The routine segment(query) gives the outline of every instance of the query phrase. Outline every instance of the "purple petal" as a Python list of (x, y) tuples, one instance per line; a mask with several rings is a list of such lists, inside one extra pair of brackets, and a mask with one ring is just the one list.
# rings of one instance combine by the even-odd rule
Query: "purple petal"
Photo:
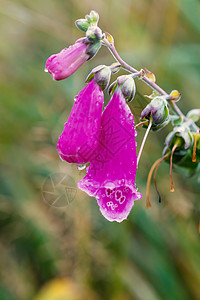
[[(95, 152), (95, 156), (92, 157), (88, 173), (82, 180), (78, 182), (78, 187), (90, 195), (96, 197), (102, 213), (109, 221), (116, 221), (120, 222), (126, 219), (134, 203), (134, 200), (140, 199), (143, 196), (136, 190), (135, 183), (135, 178), (137, 166), (137, 161), (135, 135), (133, 116), (124, 98), (118, 89), (114, 94), (103, 113), (101, 124), (101, 134), (100, 134), (98, 147)], [(112, 196), (108, 195), (110, 191), (112, 191)]]
[(71, 112), (67, 123), (65, 123), (63, 131), (59, 138), (57, 146), (58, 152), (61, 158), (66, 161), (81, 164), (87, 163), (93, 155), (98, 145), (98, 142), (100, 131), (101, 120), (103, 104), (104, 96), (102, 91), (99, 86), (95, 82), (94, 80), (91, 80), (79, 93), (73, 107)]
[(90, 55), (86, 54), (87, 46), (83, 40), (79, 41), (78, 41), (73, 45), (72, 45), (68, 48), (63, 49), (62, 51), (49, 57), (46, 63), (45, 70), (51, 74), (54, 80), (61, 80), (66, 78), (73, 74), (89, 57), (89, 56)]

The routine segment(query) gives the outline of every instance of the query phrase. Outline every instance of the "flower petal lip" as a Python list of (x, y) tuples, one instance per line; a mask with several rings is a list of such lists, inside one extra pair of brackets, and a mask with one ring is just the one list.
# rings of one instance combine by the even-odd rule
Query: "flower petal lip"
[(98, 145), (98, 138), (100, 133), (100, 129), (104, 96), (102, 91), (98, 84), (97, 85), (93, 78), (79, 93), (74, 104), (68, 120), (64, 125), (64, 129), (58, 140), (57, 149), (59, 154), (62, 159), (70, 163), (74, 163), (83, 164), (88, 162), (91, 158)]
[(85, 43), (85, 38), (78, 40), (72, 45), (68, 48), (64, 49), (60, 52), (49, 57), (46, 62), (45, 71), (50, 73), (52, 75), (53, 79), (57, 81), (62, 80), (69, 77), (90, 58), (90, 56), (87, 52), (88, 46), (89, 45)]
[[(104, 217), (110, 221), (115, 221), (120, 222), (127, 218), (134, 203), (134, 200), (140, 199), (143, 196), (137, 191), (135, 183), (135, 178), (137, 166), (137, 160), (134, 123), (133, 116), (120, 90), (117, 87), (110, 101), (103, 112), (101, 123), (101, 130), (98, 147), (95, 152), (95, 156), (90, 161), (90, 166), (87, 175), (82, 180), (77, 183), (79, 188), (87, 193), (88, 195), (96, 197), (100, 210)], [(120, 198), (116, 196), (120, 194)]]

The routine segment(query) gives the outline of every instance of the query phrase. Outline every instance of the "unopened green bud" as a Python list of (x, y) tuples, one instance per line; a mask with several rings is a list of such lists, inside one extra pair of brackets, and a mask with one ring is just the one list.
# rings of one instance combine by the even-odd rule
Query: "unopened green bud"
[(117, 83), (124, 97), (128, 102), (132, 101), (135, 95), (136, 89), (135, 82), (133, 78), (131, 76), (127, 75), (122, 75), (117, 78)]
[(100, 66), (95, 67), (91, 72), (86, 79), (86, 82), (88, 82), (94, 78), (95, 81), (101, 88), (103, 90), (107, 88), (109, 84), (111, 75), (111, 68), (108, 66), (102, 65), (98, 65)]
[(86, 14), (85, 19), (79, 19), (75, 21), (75, 24), (78, 29), (84, 32), (87, 32), (89, 28), (89, 27), (93, 27), (93, 28), (97, 27), (98, 22), (99, 18), (99, 17), (98, 13), (92, 10), (89, 15), (87, 15)]
[(75, 21), (75, 24), (78, 29), (84, 32), (86, 32), (91, 25), (86, 19), (79, 19)]
[(167, 104), (167, 101), (162, 97), (155, 97), (144, 109), (141, 113), (140, 121), (141, 120), (149, 120), (151, 116), (152, 118), (152, 130), (158, 130), (162, 128), (168, 124), (170, 119), (169, 118), (169, 112)]
[(99, 16), (97, 12), (93, 10), (92, 10), (89, 15), (86, 15), (85, 17), (89, 23), (95, 25), (93, 26), (97, 26), (99, 20)]

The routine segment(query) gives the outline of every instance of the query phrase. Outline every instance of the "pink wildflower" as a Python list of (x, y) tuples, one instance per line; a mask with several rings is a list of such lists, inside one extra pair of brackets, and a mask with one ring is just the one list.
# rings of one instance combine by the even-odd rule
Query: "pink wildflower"
[(101, 124), (101, 134), (100, 134), (98, 147), (95, 152), (95, 156), (90, 159), (90, 166), (87, 174), (82, 180), (78, 182), (78, 187), (89, 195), (96, 197), (100, 210), (104, 217), (110, 221), (115, 221), (120, 222), (126, 219), (131, 209), (134, 204), (134, 200), (140, 199), (142, 196), (137, 190), (135, 184), (135, 178), (137, 166), (137, 161), (135, 135), (134, 123), (133, 116), (119, 88), (117, 88), (103, 113)]

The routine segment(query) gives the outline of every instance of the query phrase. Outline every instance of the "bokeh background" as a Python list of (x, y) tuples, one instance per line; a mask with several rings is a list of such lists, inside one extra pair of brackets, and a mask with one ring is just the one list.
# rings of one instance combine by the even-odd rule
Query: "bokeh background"
[[(199, 107), (200, 81), (200, 0), (101, 0), (97, 1), (85, 0), (0, 0), (0, 300), (82, 300), (86, 299), (99, 300), (187, 300), (200, 299), (200, 247), (198, 226), (200, 213), (198, 177), (186, 178), (181, 170), (174, 171), (175, 193), (170, 193), (169, 165), (163, 162), (158, 172), (158, 184), (163, 203), (158, 204), (158, 198), (152, 182), (151, 191), (152, 210), (147, 210), (145, 206), (146, 181), (151, 165), (161, 155), (166, 134), (171, 130), (170, 126), (157, 133), (151, 133), (145, 146), (137, 174), (137, 184), (140, 192), (144, 194), (142, 201), (137, 201), (127, 221), (120, 224), (107, 222), (100, 213), (95, 199), (76, 189), (76, 182), (84, 176), (85, 170), (80, 171), (74, 166), (61, 161), (56, 150), (56, 143), (71, 110), (74, 96), (84, 87), (84, 80), (92, 68), (99, 64), (110, 64), (114, 61), (107, 49), (102, 48), (95, 58), (80, 68), (73, 76), (61, 82), (54, 82), (49, 74), (44, 73), (45, 60), (52, 54), (71, 44), (83, 34), (74, 27), (74, 20), (84, 17), (91, 9), (98, 10), (100, 17), (100, 27), (114, 36), (116, 48), (125, 60), (138, 69), (146, 67), (156, 74), (158, 84), (168, 92), (177, 88), (183, 95), (179, 104), (184, 113), (193, 108)], [(49, 176), (58, 179), (61, 173), (66, 175), (69, 195), (58, 206), (52, 205), (51, 199), (44, 199), (42, 192), (49, 184)], [(150, 94), (150, 89), (141, 82), (137, 82), (137, 95), (131, 106), (137, 123), (141, 111), (145, 104), (144, 94)], [(144, 134), (144, 129), (139, 129), (137, 139), (139, 145)]]

